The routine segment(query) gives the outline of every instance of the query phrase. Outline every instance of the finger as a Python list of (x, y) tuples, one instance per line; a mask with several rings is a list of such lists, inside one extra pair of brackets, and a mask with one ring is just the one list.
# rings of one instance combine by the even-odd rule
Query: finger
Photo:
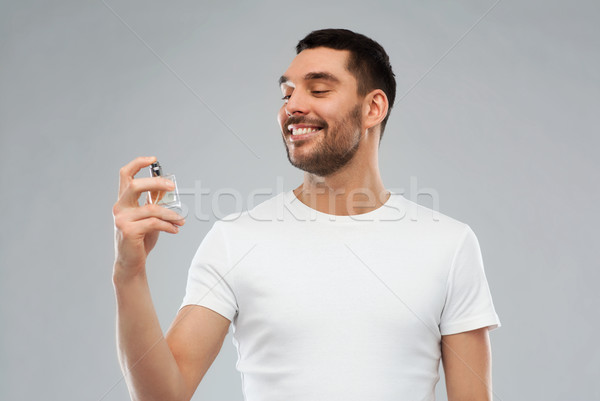
[[(157, 205), (147, 205), (147, 206), (135, 208), (127, 208), (119, 212), (114, 219), (115, 228), (123, 233), (127, 238), (138, 238), (143, 237), (148, 231), (155, 231), (164, 229), (173, 231), (168, 225), (177, 227), (185, 225), (185, 219), (174, 211), (162, 207)], [(167, 224), (161, 228), (149, 225), (149, 222), (155, 225), (157, 221), (161, 221)]]
[(175, 233), (179, 232), (179, 227), (176, 225), (166, 221), (164, 221), (155, 217), (151, 217), (149, 218), (137, 221), (134, 224), (134, 230), (138, 231), (139, 234), (145, 234), (157, 231), (161, 231), (169, 233)]
[(155, 205), (144, 205), (146, 206), (135, 208), (129, 209), (125, 218), (131, 221), (137, 221), (153, 217), (178, 225), (182, 226), (185, 222), (185, 218), (173, 210), (161, 206)]
[(142, 178), (131, 179), (120, 195), (120, 199), (119, 201), (126, 205), (137, 206), (141, 193), (148, 191), (165, 191), (165, 192), (174, 190), (175, 186), (171, 180), (159, 177), (144, 177)]
[(120, 178), (119, 183), (119, 196), (120, 196), (129, 183), (138, 172), (144, 167), (148, 166), (156, 161), (156, 156), (151, 156), (149, 157), (138, 157), (127, 164), (120, 169), (119, 174)]

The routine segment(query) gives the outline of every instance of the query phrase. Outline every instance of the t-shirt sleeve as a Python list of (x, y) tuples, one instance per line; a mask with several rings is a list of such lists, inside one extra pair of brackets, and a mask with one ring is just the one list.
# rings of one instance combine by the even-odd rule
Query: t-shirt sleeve
[(185, 295), (180, 309), (187, 305), (200, 305), (212, 310), (232, 321), (238, 309), (234, 292), (230, 284), (232, 277), (228, 275), (231, 269), (225, 236), (218, 220), (209, 231), (201, 243), (192, 261), (189, 269)]
[(441, 335), (455, 334), (484, 327), (491, 331), (502, 325), (495, 310), (484, 269), (479, 243), (476, 236), (470, 227), (466, 224), (466, 232), (455, 254), (449, 274), (447, 284), (446, 298), (440, 321), (440, 331)]

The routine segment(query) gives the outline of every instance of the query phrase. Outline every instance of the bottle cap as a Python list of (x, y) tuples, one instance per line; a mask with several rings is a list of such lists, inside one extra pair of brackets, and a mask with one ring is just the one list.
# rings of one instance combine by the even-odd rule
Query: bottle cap
[(152, 177), (162, 176), (162, 167), (161, 167), (159, 162), (157, 160), (156, 162), (151, 164), (150, 168), (150, 172)]

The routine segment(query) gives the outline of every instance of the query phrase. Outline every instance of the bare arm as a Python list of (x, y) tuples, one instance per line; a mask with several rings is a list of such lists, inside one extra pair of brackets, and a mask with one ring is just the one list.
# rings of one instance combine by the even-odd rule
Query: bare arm
[(229, 320), (208, 309), (200, 307), (187, 307), (180, 310), (171, 328), (168, 342), (164, 337), (152, 301), (147, 279), (145, 266), (147, 256), (154, 246), (161, 231), (175, 234), (184, 222), (176, 212), (154, 205), (138, 206), (139, 195), (146, 191), (170, 190), (168, 181), (158, 178), (133, 178), (139, 170), (153, 162), (155, 158), (137, 158), (120, 170), (119, 198), (113, 207), (115, 226), (115, 261), (113, 269), (113, 281), (117, 303), (117, 345), (119, 359), (132, 400), (137, 401), (185, 401), (190, 399), (201, 379), (218, 353), (229, 326)]
[(191, 397), (221, 349), (224, 339), (228, 332), (230, 321), (216, 312), (201, 306), (190, 305), (181, 309), (174, 320), (165, 338), (160, 327), (145, 278), (139, 278), (129, 283), (115, 286), (117, 297), (117, 322), (118, 354), (132, 400), (188, 401)]
[(188, 305), (181, 309), (167, 332), (166, 340), (178, 364), (184, 383), (184, 400), (189, 400), (192, 396), (199, 384), (219, 353), (231, 322), (225, 317), (210, 309), (196, 305)]
[(492, 401), (491, 354), (491, 350), (488, 327), (455, 334), (442, 336), (442, 359), (445, 375), (448, 401)]
[(120, 363), (130, 393), (131, 399), (135, 401), (170, 400), (184, 401), (183, 394), (184, 382), (175, 359), (164, 338), (151, 298), (146, 277), (135, 277), (125, 283), (114, 279), (117, 304), (117, 349)]

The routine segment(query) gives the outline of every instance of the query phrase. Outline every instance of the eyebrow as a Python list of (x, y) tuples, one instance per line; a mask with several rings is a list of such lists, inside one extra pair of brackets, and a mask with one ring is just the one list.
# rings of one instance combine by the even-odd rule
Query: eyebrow
[[(341, 81), (337, 77), (330, 73), (326, 72), (311, 72), (304, 75), (304, 80), (324, 80), (329, 81), (334, 83), (338, 83)], [(280, 86), (288, 82), (289, 78), (283, 75), (279, 79), (279, 84)]]

